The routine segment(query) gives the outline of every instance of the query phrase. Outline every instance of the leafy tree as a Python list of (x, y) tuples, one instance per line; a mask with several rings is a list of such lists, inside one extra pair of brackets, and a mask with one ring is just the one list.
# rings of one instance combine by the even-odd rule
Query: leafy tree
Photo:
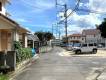
[(106, 38), (106, 18), (104, 18), (104, 21), (99, 25), (98, 29), (100, 30), (101, 34), (102, 37)]
[(40, 31), (39, 32), (35, 32), (35, 36), (36, 34), (41, 42), (42, 40), (43, 42), (44, 32)]
[(45, 39), (48, 41), (52, 39), (53, 38), (53, 34), (49, 32), (45, 32), (44, 35)]
[(35, 36), (36, 34), (40, 40), (40, 41), (44, 41), (47, 40), (48, 41), (53, 38), (53, 34), (51, 32), (47, 32), (37, 31), (39, 32), (35, 32)]

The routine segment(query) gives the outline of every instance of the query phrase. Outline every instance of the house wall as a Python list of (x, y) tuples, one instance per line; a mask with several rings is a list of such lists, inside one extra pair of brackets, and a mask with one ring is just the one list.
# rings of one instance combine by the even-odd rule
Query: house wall
[(22, 35), (22, 39), (23, 47), (27, 48), (28, 45), (27, 40), (27, 34), (23, 33)]
[(69, 37), (68, 40), (71, 44), (71, 41), (78, 41), (84, 43), (85, 41), (85, 37)]
[(1, 50), (1, 31), (0, 33), (0, 52)]
[(5, 7), (7, 2), (6, 0), (0, 0), (1, 3), (2, 1), (2, 11), (0, 11), (0, 13), (4, 14), (5, 15), (6, 15), (6, 11)]
[(12, 25), (8, 23), (4, 20), (1, 20), (0, 18), (0, 29), (12, 29), (14, 27)]
[(25, 33), (23, 33), (19, 35), (19, 40), (22, 44), (23, 47), (27, 48), (28, 46), (27, 40), (28, 42), (27, 38), (27, 34)]
[(28, 38), (27, 40), (27, 35), (25, 35), (25, 48), (29, 47), (28, 46), (28, 42), (27, 44)]
[(6, 50), (10, 51), (12, 46), (12, 42), (11, 39), (12, 41), (12, 36), (10, 35), (12, 35), (10, 31), (4, 30), (0, 30), (0, 51), (5, 50)]
[(100, 42), (100, 38), (101, 38), (100, 34), (96, 34), (98, 35), (86, 35), (86, 42), (91, 43), (89, 42), (98, 43)]
[(1, 50), (7, 50), (8, 43), (7, 40), (8, 42), (7, 31), (1, 31)]

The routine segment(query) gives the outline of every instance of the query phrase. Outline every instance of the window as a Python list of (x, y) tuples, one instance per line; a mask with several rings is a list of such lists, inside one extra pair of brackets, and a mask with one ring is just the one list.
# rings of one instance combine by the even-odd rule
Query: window
[(89, 44), (89, 46), (93, 46), (93, 44)]
[(97, 46), (96, 42), (95, 44), (94, 42), (94, 46)]
[(87, 47), (87, 44), (82, 44), (82, 47)]
[(2, 3), (0, 1), (0, 11), (2, 11)]

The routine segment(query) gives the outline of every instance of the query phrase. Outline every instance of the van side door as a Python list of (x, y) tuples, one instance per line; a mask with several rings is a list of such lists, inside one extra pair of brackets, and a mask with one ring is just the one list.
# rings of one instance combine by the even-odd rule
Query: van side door
[(85, 42), (83, 45), (82, 43), (81, 50), (83, 52), (88, 52), (89, 50), (88, 51), (88, 46)]

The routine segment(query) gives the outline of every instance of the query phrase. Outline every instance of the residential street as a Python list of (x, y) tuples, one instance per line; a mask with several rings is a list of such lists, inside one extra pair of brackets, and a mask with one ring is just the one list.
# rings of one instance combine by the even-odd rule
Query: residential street
[(43, 54), (41, 54), (39, 59), (36, 61), (31, 64), (33, 65), (31, 65), (22, 71), (23, 72), (17, 73), (17, 75), (14, 80), (86, 80), (90, 75), (92, 73), (96, 70), (103, 68), (105, 65), (106, 67), (106, 59), (105, 57), (101, 57), (87, 56), (67, 56), (61, 55), (66, 52), (64, 49), (57, 47), (55, 47), (51, 52)]

